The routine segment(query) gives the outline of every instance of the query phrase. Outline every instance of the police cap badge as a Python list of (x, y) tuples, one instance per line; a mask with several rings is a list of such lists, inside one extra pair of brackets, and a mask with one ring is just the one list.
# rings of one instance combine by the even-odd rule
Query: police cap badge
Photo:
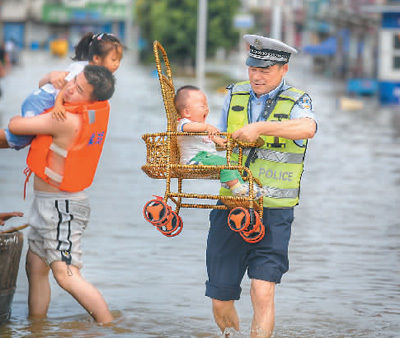
[(288, 62), (291, 54), (297, 54), (297, 50), (294, 48), (278, 40), (257, 35), (252, 35), (246, 34), (243, 38), (248, 42), (250, 46), (249, 55), (246, 61), (246, 65), (248, 66), (265, 68), (273, 65), (278, 63), (283, 64)]

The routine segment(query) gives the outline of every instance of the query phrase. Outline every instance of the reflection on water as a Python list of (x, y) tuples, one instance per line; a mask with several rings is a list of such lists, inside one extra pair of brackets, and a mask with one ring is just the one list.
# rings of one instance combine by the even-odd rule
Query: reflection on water
[[(368, 101), (365, 111), (345, 112), (337, 109), (335, 93), (341, 88), (339, 83), (312, 77), (304, 60), (294, 61), (289, 79), (311, 93), (319, 119), (318, 135), (310, 142), (303, 181), (301, 206), (297, 207), (290, 248), (290, 270), (277, 288), (275, 337), (395, 337), (400, 331), (400, 259), (399, 243), (400, 237), (399, 205), (400, 165), (400, 113), (394, 109), (376, 107), (374, 103)], [(80, 337), (129, 337), (219, 337), (219, 332), (213, 321), (210, 300), (204, 296), (205, 268), (205, 246), (208, 223), (208, 211), (183, 209), (184, 231), (174, 239), (164, 237), (142, 218), (142, 206), (155, 194), (163, 194), (165, 182), (150, 179), (140, 170), (145, 158), (145, 147), (141, 137), (143, 133), (165, 130), (166, 122), (162, 113), (162, 102), (157, 80), (150, 75), (152, 70), (129, 63), (129, 57), (125, 57), (117, 75), (117, 90), (111, 102), (112, 110), (108, 137), (94, 184), (89, 190), (92, 212), (91, 221), (84, 238), (84, 262), (83, 275), (101, 290), (116, 319), (113, 325), (104, 327), (96, 325), (80, 306), (51, 279), (52, 299), (47, 320), (39, 322), (27, 321), (27, 281), (23, 270), (24, 256), (21, 261), (11, 321), (0, 328), (0, 337), (51, 336)], [(52, 69), (63, 69), (68, 62), (42, 54), (24, 54), (24, 67), (15, 69), (10, 76), (2, 80), (3, 96), (0, 101), (0, 127), (4, 127), (11, 116), (18, 112), (22, 100), (35, 87), (40, 76)], [(26, 202), (22, 198), (26, 150), (19, 151), (1, 150), (0, 155), (0, 210), (20, 210), (28, 213), (32, 195), (30, 189)], [(237, 304), (241, 322), (241, 337), (248, 336), (251, 319), (251, 307), (249, 295), (249, 280), (244, 279), (242, 298)], [(224, 96), (208, 89), (211, 108), (211, 122), (215, 122)], [(188, 182), (184, 187), (190, 191), (195, 185), (215, 193), (219, 182)], [(176, 79), (177, 87), (192, 80)], [(9, 225), (18, 225), (22, 220), (12, 220)], [(36, 67), (28, 67), (34, 58)]]

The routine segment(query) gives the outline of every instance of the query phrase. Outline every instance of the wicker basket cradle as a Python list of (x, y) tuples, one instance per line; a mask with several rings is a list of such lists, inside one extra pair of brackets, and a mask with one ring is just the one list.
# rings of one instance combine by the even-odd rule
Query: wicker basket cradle
[[(145, 134), (141, 137), (146, 142), (146, 162), (141, 169), (152, 179), (166, 179), (166, 187), (163, 202), (171, 201), (175, 206), (175, 213), (178, 214), (181, 208), (226, 209), (231, 209), (239, 207), (256, 211), (262, 218), (262, 198), (256, 199), (253, 187), (255, 183), (259, 183), (248, 168), (242, 165), (231, 164), (230, 158), (234, 148), (238, 148), (239, 158), (238, 164), (242, 163), (243, 149), (261, 145), (258, 143), (246, 144), (233, 140), (230, 133), (221, 133), (227, 140), (226, 153), (227, 165), (212, 166), (206, 165), (188, 165), (179, 163), (179, 151), (177, 143), (177, 136), (186, 135), (204, 135), (208, 133), (193, 133), (177, 132), (177, 124), (178, 116), (174, 104), (175, 89), (170, 65), (166, 51), (158, 41), (154, 41), (153, 48), (158, 76), (167, 120), (167, 130), (164, 132)], [(183, 179), (214, 179), (219, 180), (219, 173), (221, 169), (235, 169), (239, 171), (244, 179), (249, 182), (249, 196), (244, 197), (236, 196), (225, 196), (183, 192), (182, 187)], [(171, 186), (172, 180), (177, 180), (176, 191)], [(214, 200), (219, 200), (224, 204), (216, 205)]]

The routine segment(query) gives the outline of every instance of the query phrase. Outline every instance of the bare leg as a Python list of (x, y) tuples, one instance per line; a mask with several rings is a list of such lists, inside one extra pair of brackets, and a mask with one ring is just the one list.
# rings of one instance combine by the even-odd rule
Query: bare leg
[(28, 279), (29, 285), (28, 305), (29, 309), (29, 317), (34, 318), (40, 319), (46, 317), (50, 301), (50, 297), (51, 293), (49, 280), (48, 276), (50, 268), (48, 266), (39, 256), (35, 254), (29, 249), (27, 253), (26, 262), (26, 271)]
[(4, 129), (0, 129), (0, 148), (9, 148), (8, 142), (7, 141), (5, 135)]
[(67, 266), (65, 262), (57, 261), (51, 264), (51, 269), (56, 280), (60, 286), (74, 297), (98, 323), (107, 323), (112, 322), (113, 318), (103, 297), (99, 291), (91, 284), (82, 277), (78, 268), (72, 265)]
[(212, 299), (213, 311), (215, 321), (221, 330), (223, 334), (226, 328), (232, 328), (239, 332), (239, 319), (238, 315), (234, 306), (234, 300), (228, 301), (223, 301)]
[(237, 179), (229, 181), (226, 182), (226, 184), (227, 184), (229, 188), (231, 188), (239, 182), (239, 180)]
[(275, 312), (274, 307), (274, 303), (275, 283), (261, 280), (252, 279), (251, 284), (251, 290), (250, 290), (254, 313), (253, 318), (251, 332), (251, 337), (254, 338), (265, 337), (267, 338), (271, 336), (273, 331), (274, 325)]

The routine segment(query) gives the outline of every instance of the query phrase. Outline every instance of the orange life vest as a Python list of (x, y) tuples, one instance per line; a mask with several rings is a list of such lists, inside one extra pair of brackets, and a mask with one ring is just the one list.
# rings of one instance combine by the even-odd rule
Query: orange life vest
[[(65, 104), (66, 110), (71, 113), (80, 114), (82, 120), (82, 124), (80, 132), (73, 144), (68, 151), (59, 147), (52, 143), (52, 136), (46, 135), (39, 135), (35, 137), (31, 144), (27, 159), (27, 164), (30, 170), (43, 180), (63, 191), (72, 192), (78, 192), (90, 186), (93, 180), (101, 154), (107, 131), (110, 107), (108, 101), (100, 101), (92, 104), (80, 105)], [(65, 158), (64, 163), (64, 172), (62, 177), (51, 170), (48, 166), (49, 152), (53, 152)], [(51, 110), (50, 109), (44, 112), (45, 113)]]

